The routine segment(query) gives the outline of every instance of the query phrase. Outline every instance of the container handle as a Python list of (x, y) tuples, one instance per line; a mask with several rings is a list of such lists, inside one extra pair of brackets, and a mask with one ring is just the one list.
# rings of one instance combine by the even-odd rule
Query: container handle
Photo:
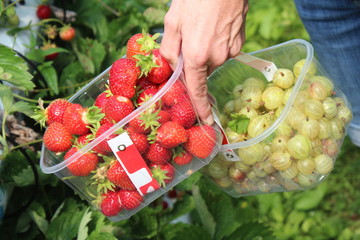
[(277, 69), (276, 65), (272, 62), (262, 59), (246, 53), (242, 52), (240, 52), (240, 54), (234, 58), (236, 60), (256, 69), (260, 71), (265, 77), (269, 82), (272, 81), (273, 77), (274, 74)]

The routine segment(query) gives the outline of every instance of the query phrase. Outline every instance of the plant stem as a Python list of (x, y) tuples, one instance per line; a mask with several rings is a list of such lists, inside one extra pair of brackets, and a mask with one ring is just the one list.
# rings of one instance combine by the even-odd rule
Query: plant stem
[[(16, 98), (27, 101), (27, 102), (38, 103), (38, 100), (32, 99), (25, 97), (22, 96), (17, 94), (13, 93), (13, 96)], [(46, 103), (50, 103), (52, 101), (43, 101)]]
[(39, 139), (29, 142), (21, 144), (20, 144), (12, 148), (11, 149), (12, 152), (13, 150), (27, 146), (38, 143), (43, 141), (43, 139)]
[(6, 139), (6, 131), (5, 126), (7, 115), (6, 111), (3, 112), (2, 128), (1, 126), (2, 132), (2, 137), (4, 141), (4, 147), (3, 145), (4, 149), (3, 156), (6, 156), (9, 151), (8, 146)]

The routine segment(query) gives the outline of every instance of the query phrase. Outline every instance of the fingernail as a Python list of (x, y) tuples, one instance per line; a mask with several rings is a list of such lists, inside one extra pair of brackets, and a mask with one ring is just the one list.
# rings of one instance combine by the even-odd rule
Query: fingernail
[(211, 125), (214, 123), (214, 118), (212, 114), (211, 114), (205, 119), (204, 124)]

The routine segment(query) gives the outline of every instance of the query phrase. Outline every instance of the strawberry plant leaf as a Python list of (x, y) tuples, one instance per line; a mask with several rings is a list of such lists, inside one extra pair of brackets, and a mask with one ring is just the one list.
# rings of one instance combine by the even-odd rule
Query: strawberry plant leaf
[(9, 48), (3, 45), (0, 45), (0, 80), (4, 80), (23, 90), (32, 90), (36, 85), (31, 81), (32, 75), (27, 71), (28, 67), (23, 59), (15, 54), (15, 52)]
[(195, 205), (197, 212), (204, 227), (209, 234), (210, 234), (211, 238), (214, 236), (216, 225), (215, 219), (214, 218), (210, 212), (206, 204), (206, 203), (201, 195), (200, 190), (198, 186), (194, 186), (192, 190), (193, 196), (195, 201)]
[(315, 208), (321, 203), (323, 202), (323, 199), (327, 191), (327, 185), (326, 181), (315, 188), (308, 191), (303, 194), (302, 195), (295, 203), (295, 209), (302, 210), (309, 210)]
[(33, 109), (30, 103), (22, 101), (17, 101), (19, 102), (16, 102), (11, 106), (9, 110), (9, 114), (12, 114), (16, 112), (20, 112), (23, 113), (28, 116), (31, 117), (34, 113)]
[(78, 232), (77, 240), (86, 240), (88, 237), (88, 233), (89, 229), (87, 225), (92, 219), (91, 214), (92, 216), (92, 211), (91, 213), (90, 208), (87, 208), (80, 222)]
[(185, 225), (181, 228), (179, 230), (177, 233), (171, 240), (177, 240), (190, 239), (203, 240), (207, 240), (212, 239), (212, 238), (208, 231), (202, 227), (201, 226), (191, 225), (187, 224), (189, 225)]
[(162, 216), (160, 219), (160, 224), (162, 225), (166, 225), (167, 223), (172, 221), (179, 217), (180, 217), (190, 212), (195, 208), (195, 204), (194, 200), (191, 196), (187, 195), (184, 195), (182, 199), (177, 199), (177, 200), (174, 205), (172, 210), (166, 214), (162, 215)]
[(9, 86), (3, 85), (5, 84), (0, 84), (0, 100), (1, 100), (4, 111), (5, 112), (8, 114), (10, 110), (14, 99), (12, 91)]
[(88, 240), (117, 240), (117, 239), (113, 234), (109, 232), (99, 231), (93, 231), (87, 239)]
[(34, 174), (30, 165), (26, 167), (28, 168), (23, 169), (15, 175), (12, 176), (13, 179), (16, 186), (19, 187), (24, 187), (29, 186), (34, 184)]
[(239, 134), (242, 134), (247, 132), (247, 128), (250, 121), (251, 120), (247, 117), (243, 115), (233, 114), (230, 115), (231, 119), (228, 123), (228, 127), (233, 131)]
[(157, 235), (158, 225), (158, 221), (155, 214), (154, 213), (155, 210), (150, 208), (143, 208), (143, 209), (129, 219), (129, 226), (131, 226), (132, 231), (131, 236), (135, 239), (145, 239), (145, 238), (149, 239)]
[(50, 94), (52, 95), (55, 94), (59, 94), (58, 82), (58, 78), (57, 73), (55, 69), (52, 65), (52, 62), (45, 62), (38, 66), (38, 68), (39, 70), (45, 79), (47, 84), (47, 85), (51, 90)]
[(44, 208), (41, 204), (37, 202), (33, 202), (27, 210), (28, 211), (26, 211), (42, 233), (45, 234), (46, 231), (48, 227), (48, 222), (46, 219), (46, 213)]
[(237, 228), (235, 232), (228, 237), (224, 238), (224, 240), (243, 240), (254, 239), (271, 240), (275, 240), (276, 238), (274, 237), (272, 232), (265, 224), (256, 222), (249, 222), (242, 225), (238, 228)]

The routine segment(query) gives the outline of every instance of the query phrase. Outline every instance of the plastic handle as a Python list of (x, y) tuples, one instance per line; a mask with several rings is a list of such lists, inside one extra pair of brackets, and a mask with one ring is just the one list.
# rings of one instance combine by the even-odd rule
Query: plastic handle
[(258, 70), (263, 73), (263, 74), (268, 81), (272, 81), (273, 77), (274, 74), (277, 69), (276, 65), (272, 62), (261, 59), (256, 57), (252, 55), (241, 52), (240, 53), (237, 57), (234, 58), (234, 59), (245, 64)]

